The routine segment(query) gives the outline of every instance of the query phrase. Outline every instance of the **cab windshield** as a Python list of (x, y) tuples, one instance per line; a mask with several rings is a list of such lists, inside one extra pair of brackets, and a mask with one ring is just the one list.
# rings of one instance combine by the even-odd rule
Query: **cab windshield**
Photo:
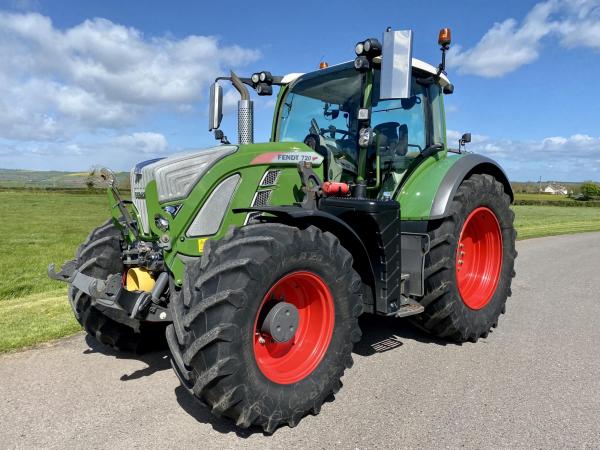
[[(304, 142), (326, 158), (327, 178), (335, 181), (355, 179), (358, 172), (358, 151), (357, 144), (358, 124), (357, 115), (360, 108), (363, 75), (355, 70), (351, 63), (303, 76), (291, 85), (281, 104), (278, 121), (278, 141)], [(399, 100), (379, 99), (379, 71), (375, 69), (371, 110), (371, 126), (375, 134), (373, 144), (367, 151), (366, 178), (375, 181), (378, 167), (383, 185), (389, 184), (392, 176), (396, 185), (414, 157), (428, 145), (425, 114), (425, 106), (427, 102), (427, 88), (417, 83), (413, 76), (411, 98)]]
[(357, 124), (356, 115), (360, 107), (362, 75), (355, 70), (352, 65), (340, 68), (331, 69), (301, 78), (291, 86), (282, 103), (279, 119), (278, 140), (285, 142), (304, 142), (320, 153), (329, 161), (335, 161), (336, 164), (329, 164), (330, 170), (329, 179), (341, 179), (344, 173), (355, 177), (357, 170), (356, 163), (358, 158), (357, 145)]

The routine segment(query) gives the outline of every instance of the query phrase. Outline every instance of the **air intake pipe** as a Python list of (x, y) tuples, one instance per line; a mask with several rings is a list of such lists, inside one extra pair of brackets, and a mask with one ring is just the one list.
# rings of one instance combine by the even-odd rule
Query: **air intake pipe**
[(253, 103), (250, 99), (248, 90), (238, 76), (231, 70), (231, 80), (234, 87), (240, 94), (241, 98), (238, 102), (238, 144), (249, 144), (253, 143)]

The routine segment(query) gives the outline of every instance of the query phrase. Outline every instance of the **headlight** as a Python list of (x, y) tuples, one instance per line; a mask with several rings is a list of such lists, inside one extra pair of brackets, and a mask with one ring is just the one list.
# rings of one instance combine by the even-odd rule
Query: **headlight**
[(172, 156), (156, 163), (152, 166), (157, 186), (158, 196), (160, 202), (165, 202), (179, 200), (187, 197), (202, 176), (219, 160), (237, 151), (238, 146), (220, 146), (209, 150)]
[(217, 233), (220, 227), (228, 208), (236, 188), (241, 178), (239, 174), (236, 174), (223, 181), (215, 188), (197, 214), (186, 233), (187, 237), (208, 236)]

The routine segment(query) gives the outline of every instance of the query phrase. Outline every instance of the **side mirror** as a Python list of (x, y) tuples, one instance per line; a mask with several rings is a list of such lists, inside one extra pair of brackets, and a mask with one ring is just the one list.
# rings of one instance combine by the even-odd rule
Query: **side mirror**
[(383, 37), (381, 70), (380, 93), (380, 99), (401, 99), (409, 98), (411, 94), (412, 56), (412, 30), (407, 30), (393, 31), (389, 29), (384, 32)]
[(219, 128), (223, 115), (222, 110), (223, 98), (223, 94), (221, 86), (215, 81), (210, 87), (209, 104), (209, 131), (215, 130)]
[(464, 133), (460, 139), (459, 140), (459, 152), (461, 152), (463, 150), (466, 143), (470, 143), (471, 141), (471, 133)]

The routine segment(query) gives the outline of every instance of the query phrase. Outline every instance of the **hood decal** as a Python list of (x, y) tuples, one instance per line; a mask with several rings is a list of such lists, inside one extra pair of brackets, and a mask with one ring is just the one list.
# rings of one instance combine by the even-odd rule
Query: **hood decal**
[(309, 162), (317, 166), (323, 162), (323, 156), (313, 152), (267, 152), (259, 155), (252, 160), (251, 164), (255, 165), (262, 164), (284, 164), (295, 165), (299, 162)]

